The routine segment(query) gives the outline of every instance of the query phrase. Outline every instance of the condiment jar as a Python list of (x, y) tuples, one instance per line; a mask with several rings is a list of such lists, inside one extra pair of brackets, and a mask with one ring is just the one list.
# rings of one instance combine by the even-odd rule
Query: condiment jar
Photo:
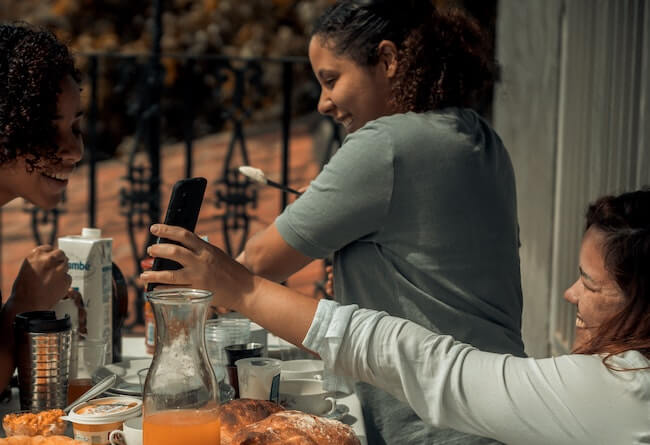
[(110, 443), (109, 438), (111, 431), (122, 428), (123, 422), (131, 418), (141, 416), (142, 401), (136, 398), (123, 396), (116, 396), (97, 399), (82, 403), (73, 407), (69, 415), (62, 418), (73, 423), (73, 429), (74, 439), (92, 444), (107, 445)]

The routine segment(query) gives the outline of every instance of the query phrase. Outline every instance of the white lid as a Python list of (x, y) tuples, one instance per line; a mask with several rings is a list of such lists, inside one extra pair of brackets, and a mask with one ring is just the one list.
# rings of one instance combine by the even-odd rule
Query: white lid
[[(108, 397), (96, 399), (79, 404), (73, 407), (68, 416), (63, 416), (62, 419), (70, 421), (74, 423), (92, 425), (112, 423), (123, 421), (130, 418), (141, 416), (142, 400), (132, 397), (120, 396), (118, 397)], [(80, 410), (85, 412), (80, 414)]]
[(81, 236), (85, 238), (101, 238), (101, 229), (95, 228), (91, 228), (83, 227), (82, 230)]
[(282, 361), (278, 359), (263, 357), (252, 357), (236, 360), (235, 365), (239, 368), (265, 368), (280, 369)]

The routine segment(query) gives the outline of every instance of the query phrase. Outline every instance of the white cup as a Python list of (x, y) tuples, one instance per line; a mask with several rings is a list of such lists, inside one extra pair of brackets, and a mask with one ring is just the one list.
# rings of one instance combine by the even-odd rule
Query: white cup
[(293, 360), (283, 361), (281, 365), (281, 380), (291, 380), (308, 379), (323, 380), (324, 362), (320, 360), (300, 359), (302, 360)]
[(239, 391), (240, 398), (244, 398), (277, 401), (278, 399), (278, 388), (280, 379), (281, 367), (281, 361), (273, 358), (253, 357), (238, 360), (235, 364), (237, 368)]
[(324, 389), (322, 381), (313, 379), (298, 379), (294, 380), (281, 380), (279, 393), (280, 404), (286, 408), (305, 412), (311, 414), (322, 416), (328, 415), (336, 410), (336, 400), (332, 397), (332, 393)]
[(142, 426), (142, 417), (137, 417), (126, 420), (123, 424), (123, 430), (115, 430), (110, 433), (109, 438), (111, 445), (143, 445)]

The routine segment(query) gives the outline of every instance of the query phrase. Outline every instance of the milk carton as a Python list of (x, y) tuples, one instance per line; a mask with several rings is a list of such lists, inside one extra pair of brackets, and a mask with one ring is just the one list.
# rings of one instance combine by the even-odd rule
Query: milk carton
[[(101, 230), (93, 228), (83, 228), (81, 236), (67, 236), (58, 238), (58, 245), (68, 258), (68, 272), (72, 278), (71, 287), (81, 294), (84, 308), (86, 313), (86, 338), (105, 341), (107, 345), (106, 358), (106, 363), (112, 363), (112, 238), (101, 238)], [(78, 309), (71, 300), (62, 300), (54, 307), (58, 317), (66, 313), (70, 315), (73, 326), (73, 332), (79, 329)]]

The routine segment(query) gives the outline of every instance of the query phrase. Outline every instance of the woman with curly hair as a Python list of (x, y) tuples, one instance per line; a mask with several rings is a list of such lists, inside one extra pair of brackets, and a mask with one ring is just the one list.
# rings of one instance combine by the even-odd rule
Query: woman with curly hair
[[(319, 302), (288, 288), (255, 276), (214, 247), (181, 228), (161, 225), (151, 229), (155, 235), (184, 242), (188, 251), (177, 250), (169, 244), (151, 247), (151, 254), (198, 266), (196, 286), (214, 291), (215, 303), (240, 312), (281, 337), (320, 355), (327, 369), (377, 386), (409, 404), (424, 422), (495, 439), (510, 444), (543, 445), (650, 444), (650, 203), (650, 188), (600, 198), (588, 208), (584, 235), (580, 249), (577, 280), (565, 292), (565, 299), (576, 306), (575, 336), (572, 354), (542, 359), (525, 358), (486, 352), (414, 323), (385, 313), (323, 300)], [(142, 276), (146, 281), (163, 282), (168, 276), (163, 272), (149, 272)], [(186, 279), (187, 271), (178, 271), (181, 279)]]
[[(511, 160), (495, 131), (476, 113), (468, 108), (492, 82), (495, 67), (485, 38), (476, 22), (457, 11), (438, 12), (428, 0), (341, 1), (327, 9), (315, 25), (308, 52), (314, 73), (322, 87), (318, 110), (344, 125), (348, 133), (344, 143), (307, 190), (268, 227), (248, 241), (239, 260), (253, 272), (280, 282), (313, 260), (334, 254), (334, 294), (342, 303), (390, 312), (488, 351), (524, 355), (521, 328), (522, 295), (520, 281), (515, 183)], [(425, 444), (450, 442), (481, 443), (482, 439), (435, 429), (422, 422), (411, 408), (384, 392), (361, 383), (356, 388), (362, 403), (369, 444)]]
[[(82, 159), (83, 151), (80, 124), (82, 114), (80, 110), (80, 78), (68, 49), (50, 32), (33, 28), (25, 24), (0, 24), (0, 206), (20, 196), (43, 209), (51, 209), (59, 203), (75, 165)], [(12, 323), (16, 314), (25, 311), (50, 309), (68, 291), (71, 279), (67, 272), (67, 258), (63, 252), (50, 246), (37, 246), (23, 262), (9, 298), (0, 313), (0, 390), (6, 387), (14, 368)]]

